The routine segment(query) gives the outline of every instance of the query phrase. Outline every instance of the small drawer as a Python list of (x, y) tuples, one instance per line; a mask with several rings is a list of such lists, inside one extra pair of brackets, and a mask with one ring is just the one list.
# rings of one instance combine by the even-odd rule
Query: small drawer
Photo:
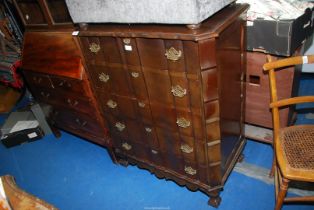
[[(193, 137), (194, 136), (194, 132), (198, 132), (201, 128), (198, 126), (193, 129), (193, 122), (197, 123), (197, 119), (201, 120), (200, 119), (200, 116), (196, 117), (192, 116), (192, 113), (188, 110), (175, 109), (174, 107), (166, 106), (159, 104), (153, 103), (155, 104), (150, 104), (151, 106), (152, 115), (155, 123), (159, 126), (165, 129), (170, 130), (177, 132), (181, 133), (180, 134)], [(159, 113), (164, 113), (162, 114)]]
[(70, 92), (78, 93), (81, 95), (88, 95), (87, 88), (87, 87), (84, 81), (66, 78), (51, 76), (50, 77), (50, 78), (52, 82), (55, 89), (59, 91)]
[(97, 95), (98, 93), (98, 98), (101, 102), (101, 106), (104, 112), (112, 115), (117, 117), (121, 116), (132, 119), (138, 119), (144, 123), (152, 124), (152, 119), (149, 102), (146, 100), (138, 100), (135, 98), (123, 96), (112, 94), (105, 94), (98, 90)]
[(57, 101), (58, 101), (57, 96), (53, 90), (52, 91), (44, 88), (39, 88), (35, 89), (31, 89), (32, 91), (32, 93), (37, 100), (44, 102), (49, 104), (54, 103)]
[(133, 94), (132, 89), (129, 84), (128, 77), (129, 77), (128, 73), (129, 72), (122, 67), (116, 66), (107, 67), (109, 66), (97, 65), (89, 65), (88, 68), (89, 73), (91, 76), (92, 81), (95, 88), (106, 93), (113, 93), (118, 94), (124, 96), (132, 96)]

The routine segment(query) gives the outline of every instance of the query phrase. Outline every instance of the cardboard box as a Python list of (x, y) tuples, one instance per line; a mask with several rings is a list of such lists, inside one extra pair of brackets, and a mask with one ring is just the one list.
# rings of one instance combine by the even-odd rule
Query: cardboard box
[(40, 139), (44, 136), (44, 132), (42, 130), (39, 125), (39, 123), (35, 118), (31, 111), (23, 111), (21, 112), (12, 112), (7, 119), (4, 124), (1, 128), (1, 137), (0, 139), (3, 144), (7, 147), (11, 147), (22, 144), (22, 143), (31, 142)]
[(291, 56), (295, 51), (313, 32), (312, 14), (312, 10), (308, 8), (303, 15), (294, 20), (283, 20), (275, 21), (269, 20), (257, 19), (252, 22), (248, 21), (247, 28), (247, 50), (252, 51), (260, 51), (271, 54), (275, 55), (286, 56)]

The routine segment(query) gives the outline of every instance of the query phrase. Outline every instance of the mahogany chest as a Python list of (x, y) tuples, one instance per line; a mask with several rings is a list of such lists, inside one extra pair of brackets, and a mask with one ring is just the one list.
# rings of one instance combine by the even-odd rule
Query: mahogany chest
[(114, 153), (121, 163), (129, 162), (151, 171), (159, 177), (170, 179), (193, 190), (199, 189), (205, 192), (211, 197), (209, 204), (217, 207), (220, 201), (219, 192), (238, 158), (245, 143), (243, 132), (245, 90), (244, 79), (246, 62), (245, 47), (246, 36), (245, 23), (247, 5), (233, 4), (202, 23), (199, 29), (190, 29), (181, 25), (128, 25), (118, 24), (84, 25), (79, 32), (79, 40), (85, 63), (86, 70), (102, 110), (103, 117), (107, 122), (113, 145)]

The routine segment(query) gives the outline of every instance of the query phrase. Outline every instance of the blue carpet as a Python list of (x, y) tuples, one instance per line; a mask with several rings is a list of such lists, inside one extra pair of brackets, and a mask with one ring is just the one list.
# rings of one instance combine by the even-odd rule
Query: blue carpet
[[(63, 210), (138, 210), (153, 209), (182, 210), (203, 210), (216, 209), (207, 205), (208, 196), (199, 191), (193, 192), (170, 181), (159, 179), (145, 170), (140, 169), (135, 166), (123, 167), (118, 165), (114, 165), (105, 149), (62, 131), (62, 138), (57, 139), (52, 135), (46, 136), (41, 140), (7, 149), (0, 143), (0, 175), (10, 174), (14, 176), (18, 185), (26, 191), (35, 195)], [(232, 172), (226, 183), (225, 187), (221, 194), (222, 202), (218, 209), (225, 210), (258, 210), (273, 209), (274, 203), (274, 186), (265, 183), (236, 172)], [(246, 162), (266, 168), (270, 168), (272, 159), (272, 151), (271, 146), (253, 141), (248, 141), (244, 153)], [(283, 206), (283, 210), (295, 209), (306, 210), (314, 210), (314, 205), (291, 204)], [(314, 84), (309, 78), (305, 83)], [(309, 120), (311, 124), (314, 120)], [(313, 85), (310, 89), (314, 90)], [(303, 120), (298, 118), (299, 122)]]

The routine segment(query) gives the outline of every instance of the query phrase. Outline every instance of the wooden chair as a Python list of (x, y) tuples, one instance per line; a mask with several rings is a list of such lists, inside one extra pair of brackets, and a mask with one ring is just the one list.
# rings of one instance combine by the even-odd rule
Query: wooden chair
[(268, 57), (268, 63), (263, 65), (263, 69), (269, 72), (271, 101), (270, 106), (272, 110), (274, 137), (273, 147), (274, 145), (274, 164), (273, 164), (275, 175), (276, 202), (275, 209), (277, 210), (281, 209), (283, 202), (314, 201), (314, 196), (298, 197), (286, 197), (288, 186), (290, 181), (297, 181), (314, 182), (314, 125), (295, 125), (287, 127), (280, 126), (279, 115), (279, 108), (302, 103), (314, 102), (314, 96), (303, 96), (288, 98), (289, 99), (278, 100), (277, 95), (275, 72), (277, 70), (284, 70), (285, 67), (308, 63), (314, 63), (314, 55), (307, 56), (300, 56), (292, 57), (275, 61), (271, 61), (271, 56)]

